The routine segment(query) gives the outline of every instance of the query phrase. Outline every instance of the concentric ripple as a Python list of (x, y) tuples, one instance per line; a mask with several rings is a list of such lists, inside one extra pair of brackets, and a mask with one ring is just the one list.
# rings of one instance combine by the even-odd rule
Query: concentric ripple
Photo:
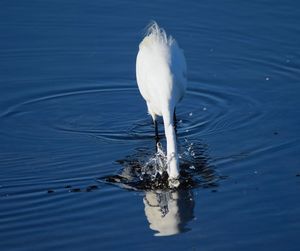
[[(129, 83), (107, 83), (75, 89), (58, 91), (49, 93), (42, 93), (26, 97), (23, 101), (6, 108), (1, 115), (3, 121), (12, 125), (19, 124), (25, 125), (18, 130), (22, 136), (30, 138), (45, 137), (45, 131), (53, 130), (63, 132), (91, 135), (100, 139), (111, 141), (139, 140), (153, 137), (153, 127), (150, 118), (146, 114), (146, 106), (138, 91), (136, 85), (133, 81)], [(258, 102), (235, 90), (224, 87), (214, 86), (196, 82), (190, 82), (187, 94), (177, 110), (178, 126), (178, 136), (202, 136), (247, 126), (258, 119), (261, 115), (260, 106)], [(26, 125), (31, 127), (31, 130), (26, 130)], [(161, 133), (164, 133), (160, 125)]]

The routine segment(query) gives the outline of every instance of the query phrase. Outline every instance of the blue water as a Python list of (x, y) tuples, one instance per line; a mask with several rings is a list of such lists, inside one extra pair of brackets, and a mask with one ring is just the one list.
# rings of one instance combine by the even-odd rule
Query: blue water
[[(11, 0), (0, 2), (0, 250), (224, 250), (298, 250), (300, 245), (300, 146), (300, 3), (292, 0), (230, 1), (100, 1), (65, 0), (24, 1)], [(155, 150), (154, 129), (145, 104), (138, 91), (135, 78), (135, 57), (146, 26), (151, 20), (155, 20), (173, 36), (184, 50), (188, 67), (188, 92), (177, 110), (179, 140), (182, 170), (189, 170), (189, 177), (196, 181), (176, 191), (143, 187), (145, 184), (130, 183), (133, 173), (153, 156)], [(118, 180), (111, 182), (103, 177), (126, 177), (126, 182)]]

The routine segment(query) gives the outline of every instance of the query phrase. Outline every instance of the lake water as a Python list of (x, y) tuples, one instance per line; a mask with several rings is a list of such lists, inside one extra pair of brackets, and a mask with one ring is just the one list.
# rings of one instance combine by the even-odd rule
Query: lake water
[[(231, 1), (95, 1), (66, 0), (24, 1), (11, 0), (0, 2), (0, 250), (215, 250), (299, 250), (300, 242), (300, 46), (300, 2), (291, 0)], [(154, 129), (145, 104), (138, 91), (135, 78), (135, 60), (139, 43), (145, 31), (145, 26), (153, 19), (175, 37), (185, 52), (188, 66), (188, 93), (177, 109), (181, 167), (188, 178), (187, 184), (178, 190), (155, 188), (138, 179), (140, 167), (152, 159), (155, 152)]]

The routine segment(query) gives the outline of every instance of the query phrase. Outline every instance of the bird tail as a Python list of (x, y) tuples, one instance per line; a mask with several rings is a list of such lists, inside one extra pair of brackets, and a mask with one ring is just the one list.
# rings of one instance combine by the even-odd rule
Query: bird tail
[(153, 38), (157, 41), (158, 41), (165, 44), (169, 44), (169, 45), (173, 43), (174, 39), (173, 40), (172, 36), (167, 36), (167, 35), (164, 29), (159, 27), (159, 26), (156, 21), (151, 21), (147, 27), (147, 30), (145, 36)]

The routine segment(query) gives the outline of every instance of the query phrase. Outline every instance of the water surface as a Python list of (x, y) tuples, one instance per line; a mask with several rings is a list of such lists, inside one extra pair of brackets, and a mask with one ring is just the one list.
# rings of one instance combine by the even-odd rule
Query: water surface
[[(245, 3), (238, 1), (152, 1), (31, 1), (12, 0), (0, 3), (0, 224), (0, 250), (277, 250), (298, 250), (300, 229), (300, 162), (299, 158), (300, 90), (300, 53), (300, 5), (295, 1), (253, 1)], [(154, 19), (177, 39), (187, 58), (189, 84), (187, 94), (177, 110), (181, 167), (189, 181), (178, 190), (163, 189), (159, 186), (152, 187), (137, 178), (140, 166), (153, 157), (155, 149), (154, 129), (136, 85), (135, 76), (135, 56), (146, 25)], [(160, 135), (164, 134), (160, 123)]]

